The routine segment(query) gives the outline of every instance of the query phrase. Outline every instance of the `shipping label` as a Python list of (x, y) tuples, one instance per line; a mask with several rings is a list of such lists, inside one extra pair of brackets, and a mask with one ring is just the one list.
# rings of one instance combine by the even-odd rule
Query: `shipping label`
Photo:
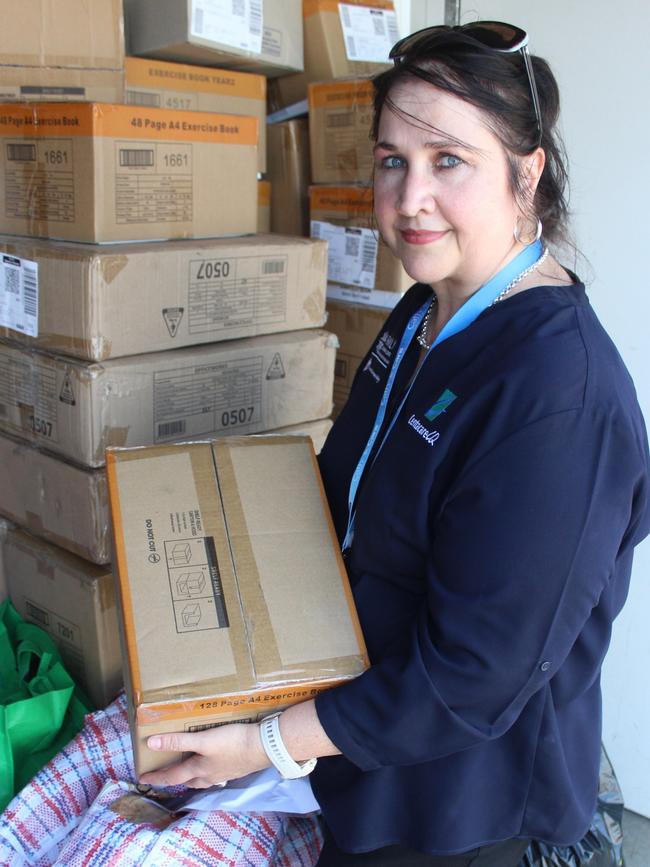
[(22, 334), (38, 338), (38, 266), (36, 262), (0, 253), (0, 325)]
[(191, 35), (210, 40), (253, 53), (260, 54), (262, 49), (263, 19), (263, 0), (191, 0)]
[(190, 334), (212, 334), (254, 324), (271, 324), (285, 321), (288, 259), (286, 255), (268, 256), (245, 256), (221, 258), (211, 260), (201, 259), (192, 260), (189, 265), (188, 308), (188, 329)]
[(260, 424), (262, 420), (262, 389), (265, 375), (262, 356), (250, 356), (226, 361), (165, 371), (154, 374), (154, 441), (159, 442), (187, 436), (196, 436), (224, 431), (243, 432)]
[(146, 90), (129, 88), (126, 92), (126, 103), (133, 106), (164, 108), (176, 110), (197, 110), (198, 104), (198, 94), (190, 92)]
[(160, 143), (153, 141), (120, 141), (115, 143), (115, 194), (116, 220), (117, 224), (168, 222), (184, 223), (192, 221), (193, 207), (192, 160), (192, 143)]
[(49, 367), (32, 362), (26, 362), (7, 353), (0, 352), (0, 423), (4, 428), (23, 434), (27, 432), (42, 440), (44, 445), (48, 442), (58, 442), (57, 417), (57, 382), (56, 371)]
[(328, 281), (349, 284), (369, 289), (373, 288), (375, 283), (378, 247), (378, 239), (374, 231), (359, 227), (344, 227), (321, 221), (311, 221), (311, 237), (328, 241)]
[(399, 38), (396, 13), (390, 10), (339, 3), (339, 11), (347, 58), (351, 61), (363, 61), (381, 63), (389, 63), (389, 51)]
[(75, 222), (75, 196), (72, 139), (25, 139), (5, 140), (5, 217), (54, 222)]

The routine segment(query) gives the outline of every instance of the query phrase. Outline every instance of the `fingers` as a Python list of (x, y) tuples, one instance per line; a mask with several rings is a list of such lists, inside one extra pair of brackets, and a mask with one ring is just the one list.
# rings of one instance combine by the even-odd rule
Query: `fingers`
[(190, 780), (203, 778), (201, 758), (200, 756), (192, 756), (186, 760), (142, 775), (138, 778), (140, 783), (157, 786), (169, 786), (185, 784)]
[(151, 736), (147, 740), (147, 744), (148, 748), (155, 751), (174, 752), (192, 752), (197, 753), (201, 752), (201, 745), (202, 739), (200, 733), (187, 733), (177, 732)]

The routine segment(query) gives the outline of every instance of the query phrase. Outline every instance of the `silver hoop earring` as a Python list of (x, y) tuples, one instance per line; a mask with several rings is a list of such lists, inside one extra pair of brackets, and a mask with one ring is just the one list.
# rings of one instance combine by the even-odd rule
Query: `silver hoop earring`
[(535, 230), (534, 234), (531, 238), (522, 233), (519, 222), (519, 218), (516, 218), (513, 233), (515, 241), (526, 246), (531, 245), (541, 238), (543, 227), (541, 220), (537, 217), (535, 220)]

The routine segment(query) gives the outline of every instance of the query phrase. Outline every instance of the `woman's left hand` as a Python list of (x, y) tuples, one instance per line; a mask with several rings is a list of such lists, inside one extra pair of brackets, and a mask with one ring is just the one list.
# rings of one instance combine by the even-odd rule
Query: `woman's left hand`
[(185, 785), (191, 788), (205, 788), (239, 778), (271, 765), (261, 744), (258, 724), (234, 723), (198, 732), (161, 734), (149, 737), (146, 744), (150, 749), (161, 752), (194, 753), (190, 757), (161, 769), (142, 774), (139, 781), (144, 784), (159, 786)]

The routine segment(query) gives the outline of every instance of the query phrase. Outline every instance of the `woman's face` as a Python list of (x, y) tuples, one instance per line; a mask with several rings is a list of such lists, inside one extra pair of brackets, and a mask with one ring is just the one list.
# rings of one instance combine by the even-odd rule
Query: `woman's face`
[(482, 112), (477, 108), (418, 79), (396, 84), (390, 93), (391, 101), (407, 114), (423, 122), (421, 128), (384, 106), (380, 118), (377, 144), (374, 150), (374, 196), (376, 217), (381, 234), (393, 253), (400, 258), (408, 274), (419, 282), (434, 284), (445, 281), (450, 290), (473, 292), (498, 271), (517, 248), (513, 232), (518, 209), (510, 187), (505, 153), (499, 141), (486, 125)]

